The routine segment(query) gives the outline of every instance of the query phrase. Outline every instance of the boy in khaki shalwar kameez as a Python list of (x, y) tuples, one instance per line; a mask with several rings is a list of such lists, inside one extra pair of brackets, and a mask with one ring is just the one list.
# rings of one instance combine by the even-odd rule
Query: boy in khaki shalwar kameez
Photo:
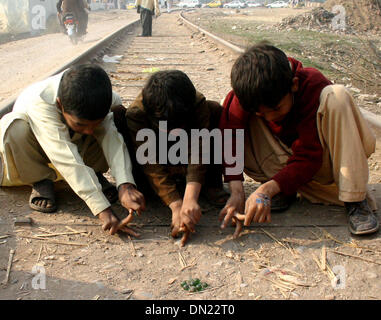
[[(0, 174), (1, 186), (33, 185), (29, 203), (30, 207), (34, 210), (48, 213), (56, 211), (53, 181), (57, 179), (57, 172), (63, 177), (77, 195), (84, 200), (94, 215), (98, 216), (103, 224), (103, 228), (113, 234), (119, 230), (125, 231), (132, 235), (137, 234), (123, 225), (132, 219), (132, 210), (140, 211), (145, 209), (144, 197), (135, 187), (130, 158), (128, 151), (121, 136), (116, 129), (110, 107), (121, 105), (121, 98), (112, 91), (111, 83), (106, 72), (97, 65), (83, 65), (65, 70), (59, 74), (32, 85), (23, 91), (17, 99), (12, 111), (0, 119)], [(121, 224), (112, 212), (110, 202), (115, 201), (119, 198), (122, 205), (131, 212), (128, 219)], [(102, 175), (109, 167), (116, 180), (118, 192)]]
[(232, 68), (231, 79), (233, 89), (226, 98), (220, 124), (220, 129), (245, 129), (244, 160), (244, 171), (249, 176), (262, 184), (246, 201), (242, 185), (243, 175), (229, 176), (225, 174), (225, 182), (229, 182), (231, 190), (231, 197), (220, 214), (220, 220), (224, 219), (222, 227), (226, 227), (228, 221), (238, 213), (245, 213), (244, 222), (246, 226), (253, 222), (271, 222), (271, 211), (286, 210), (297, 193), (314, 203), (345, 205), (348, 214), (350, 231), (354, 234), (367, 234), (376, 232), (380, 226), (378, 220), (372, 211), (377, 209), (375, 201), (368, 193), (368, 167), (367, 158), (375, 151), (375, 138), (347, 90), (342, 85), (334, 85), (317, 70), (313, 68), (304, 68), (300, 62), (292, 58), (288, 58), (281, 50), (266, 44), (260, 44), (252, 47), (239, 57)]

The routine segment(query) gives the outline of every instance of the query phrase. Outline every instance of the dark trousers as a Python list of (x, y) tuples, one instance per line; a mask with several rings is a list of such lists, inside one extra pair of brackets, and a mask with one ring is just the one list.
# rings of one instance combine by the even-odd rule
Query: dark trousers
[(140, 11), (140, 17), (142, 28), (142, 36), (152, 36), (152, 13), (150, 10), (143, 8), (141, 8)]

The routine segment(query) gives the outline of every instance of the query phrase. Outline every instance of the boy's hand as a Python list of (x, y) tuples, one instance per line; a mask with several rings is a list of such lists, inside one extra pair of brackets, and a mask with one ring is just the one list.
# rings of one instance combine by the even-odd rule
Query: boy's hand
[(194, 233), (196, 224), (198, 223), (202, 215), (201, 208), (197, 202), (198, 201), (192, 200), (194, 199), (190, 199), (188, 200), (184, 200), (181, 209), (180, 213), (181, 219), (181, 227), (186, 227), (190, 232)]
[(221, 227), (222, 229), (226, 228), (230, 221), (236, 224), (236, 229), (234, 233), (233, 238), (237, 238), (242, 230), (242, 218), (245, 206), (245, 195), (242, 182), (240, 181), (231, 181), (229, 185), (231, 190), (231, 195), (226, 204), (224, 208), (220, 211), (219, 216), (219, 221), (222, 221)]
[(139, 216), (141, 213), (141, 211), (144, 211), (146, 207), (145, 204), (145, 200), (143, 194), (136, 189), (135, 186), (129, 183), (125, 183), (125, 184), (120, 185), (118, 191), (119, 195), (119, 199), (122, 206), (128, 210), (129, 214), (133, 214), (134, 210)]
[(183, 202), (180, 198), (179, 200), (172, 202), (169, 206), (172, 212), (171, 234), (172, 238), (176, 238), (180, 232), (184, 232), (184, 234), (181, 240), (181, 246), (184, 246), (188, 238), (190, 233), (186, 228), (182, 227), (181, 226), (182, 222), (181, 217), (181, 210)]
[(140, 235), (130, 228), (129, 228), (125, 226), (131, 219), (127, 222), (125, 222), (126, 219), (131, 216), (131, 214), (122, 222), (120, 222), (118, 218), (114, 215), (111, 209), (112, 208), (108, 208), (97, 215), (102, 222), (102, 229), (105, 231), (109, 230), (110, 235), (114, 235), (118, 230), (122, 231), (130, 235), (135, 237), (139, 237)]
[(271, 199), (268, 194), (262, 193), (257, 191), (253, 192), (247, 200), (245, 206), (245, 211), (244, 226), (250, 226), (251, 222), (258, 223), (271, 222)]
[(280, 188), (278, 184), (275, 180), (271, 180), (261, 185), (254, 193), (252, 193), (246, 202), (245, 209), (245, 214), (244, 225), (249, 226), (251, 222), (258, 223), (271, 222), (271, 198), (275, 195), (280, 192)]

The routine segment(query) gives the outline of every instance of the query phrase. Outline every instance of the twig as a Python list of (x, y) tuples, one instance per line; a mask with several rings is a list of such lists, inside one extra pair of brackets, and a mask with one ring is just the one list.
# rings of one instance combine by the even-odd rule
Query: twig
[(130, 241), (130, 245), (132, 250), (132, 256), (136, 257), (137, 253), (135, 248), (131, 237), (129, 235), (128, 237)]
[(5, 236), (0, 236), (0, 239), (5, 239), (11, 236), (7, 235), (3, 235)]
[(372, 248), (364, 246), (360, 246), (357, 244), (353, 242), (352, 242), (349, 244), (340, 240), (339, 240), (332, 236), (329, 232), (322, 228), (316, 225), (314, 225), (315, 227), (319, 229), (324, 233), (326, 238), (331, 240), (344, 246), (352, 248), (356, 248), (368, 250), (374, 252), (381, 253), (381, 251), (380, 250), (376, 250)]
[(16, 237), (23, 238), (37, 240), (42, 240), (47, 242), (45, 243), (58, 244), (65, 245), (82, 246), (86, 246), (89, 244), (84, 244), (73, 242), (54, 241), (47, 241), (50, 239), (44, 238), (35, 237), (29, 236), (18, 236)]
[(40, 259), (43, 247), (43, 245), (41, 245), (39, 253), (37, 259), (36, 263), (38, 263)]
[(274, 236), (272, 234), (261, 228), (261, 231), (267, 235), (274, 240), (274, 241), (287, 250), (291, 252), (292, 255), (295, 256), (295, 254), (294, 250), (290, 247), (286, 245), (282, 242), (279, 240)]
[(381, 263), (376, 261), (365, 258), (363, 258), (359, 256), (349, 254), (341, 252), (334, 250), (328, 250), (331, 252), (335, 253), (339, 255), (346, 256), (359, 259), (360, 260), (367, 262), (372, 263), (379, 265), (381, 265)]
[(327, 267), (326, 266), (326, 248), (323, 244), (321, 255), (321, 267), (323, 271), (326, 271)]
[(77, 231), (75, 232), (71, 232), (55, 233), (43, 234), (35, 235), (35, 237), (53, 237), (63, 235), (71, 235), (85, 233), (88, 231)]
[(3, 286), (7, 285), (9, 281), (9, 277), (12, 265), (13, 259), (15, 252), (15, 251), (16, 250), (12, 249), (11, 248), (9, 256), (8, 265), (5, 278), (2, 283)]
[(189, 265), (183, 267), (183, 269), (182, 267), (180, 271), (182, 271), (189, 268), (193, 267), (197, 265), (197, 263), (196, 263)]
[(183, 256), (180, 251), (178, 251), (180, 264), (182, 265), (182, 268), (186, 268), (188, 265), (184, 257)]

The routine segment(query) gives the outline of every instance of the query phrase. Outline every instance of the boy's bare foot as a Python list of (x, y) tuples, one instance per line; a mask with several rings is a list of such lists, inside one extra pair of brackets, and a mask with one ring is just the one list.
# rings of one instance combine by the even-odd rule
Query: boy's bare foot
[(53, 180), (45, 179), (33, 184), (32, 190), (29, 201), (29, 205), (33, 210), (46, 213), (50, 213), (55, 212), (57, 208), (56, 206), (54, 189), (54, 185)]

